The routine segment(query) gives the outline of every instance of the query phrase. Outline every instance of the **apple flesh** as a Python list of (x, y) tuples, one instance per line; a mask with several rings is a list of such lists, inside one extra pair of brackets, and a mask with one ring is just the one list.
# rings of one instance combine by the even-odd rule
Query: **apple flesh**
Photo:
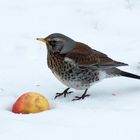
[(48, 101), (45, 97), (38, 93), (33, 92), (30, 92), (26, 93), (19, 97), (15, 103), (14, 104), (12, 108), (12, 112), (17, 113), (27, 114), (31, 113), (35, 113), (44, 111), (49, 109), (49, 105)]

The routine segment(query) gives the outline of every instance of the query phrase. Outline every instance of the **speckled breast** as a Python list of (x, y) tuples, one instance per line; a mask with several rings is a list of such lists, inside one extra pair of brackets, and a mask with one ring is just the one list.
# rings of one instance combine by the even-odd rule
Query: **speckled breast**
[(58, 79), (64, 84), (68, 87), (71, 88), (77, 89), (79, 90), (83, 90), (90, 87), (93, 83), (99, 80), (99, 72), (88, 68), (82, 67), (77, 66), (79, 65), (72, 65), (71, 63), (64, 61), (64, 58), (65, 56), (57, 54), (48, 54), (47, 63), (48, 61), (48, 66), (52, 71), (57, 78)]

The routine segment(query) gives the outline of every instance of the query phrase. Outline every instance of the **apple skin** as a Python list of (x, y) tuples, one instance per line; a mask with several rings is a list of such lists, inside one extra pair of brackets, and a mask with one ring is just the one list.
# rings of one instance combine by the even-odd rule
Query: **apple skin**
[(45, 97), (38, 93), (34, 92), (28, 92), (24, 94), (17, 99), (17, 100), (14, 104), (12, 108), (12, 112), (20, 114), (20, 113), (23, 114), (35, 113), (40, 112), (47, 110), (49, 110), (49, 103), (47, 99)]

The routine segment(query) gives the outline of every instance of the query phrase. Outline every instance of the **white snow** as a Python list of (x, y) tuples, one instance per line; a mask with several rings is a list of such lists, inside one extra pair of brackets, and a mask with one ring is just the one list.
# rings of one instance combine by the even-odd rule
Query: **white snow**
[[(130, 65), (127, 67), (121, 67), (120, 69), (124, 70), (140, 75), (140, 0), (134, 0), (58, 0), (0, 0), (0, 140), (65, 140), (104, 140), (140, 140), (140, 81), (138, 80), (120, 77), (118, 78), (107, 79), (91, 87), (89, 91), (90, 97), (82, 101), (72, 102), (71, 99), (73, 99), (75, 95), (81, 95), (84, 91), (73, 91), (76, 93), (70, 95), (66, 98), (59, 98), (54, 100), (55, 93), (63, 91), (66, 87), (59, 82), (47, 67), (46, 60), (46, 50), (45, 45), (35, 40), (38, 37), (44, 37), (55, 32), (60, 32), (78, 41), (84, 42), (94, 48), (107, 54), (115, 60), (124, 62)], [(28, 91), (32, 91), (39, 92), (45, 96), (49, 100), (52, 109), (41, 113), (24, 115), (11, 113), (11, 108), (13, 104), (19, 96)]]

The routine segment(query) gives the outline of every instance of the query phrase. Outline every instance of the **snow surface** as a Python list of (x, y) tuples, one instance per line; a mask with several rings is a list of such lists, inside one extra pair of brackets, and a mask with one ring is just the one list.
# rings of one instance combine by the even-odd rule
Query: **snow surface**
[[(46, 49), (43, 44), (34, 40), (38, 37), (44, 37), (55, 32), (59, 32), (67, 35), (74, 39), (85, 43), (100, 51), (106, 53), (115, 60), (121, 61), (129, 64), (129, 67), (121, 67), (121, 69), (140, 75), (140, 0), (58, 0), (0, 0), (0, 84), (0, 140), (57, 140), (87, 140), (140, 140), (140, 81), (138, 80), (126, 78), (117, 78), (107, 79), (91, 87), (89, 91), (90, 97), (82, 101), (72, 102), (71, 99), (73, 99), (75, 95), (81, 95), (84, 91), (75, 91), (75, 93), (66, 98), (61, 98), (54, 100), (55, 93), (63, 91), (66, 87), (58, 81), (47, 67), (46, 60)], [(13, 104), (19, 96), (28, 91), (33, 91), (42, 93), (49, 101), (51, 105), (51, 110), (36, 114), (21, 115), (12, 113), (11, 108)]]

